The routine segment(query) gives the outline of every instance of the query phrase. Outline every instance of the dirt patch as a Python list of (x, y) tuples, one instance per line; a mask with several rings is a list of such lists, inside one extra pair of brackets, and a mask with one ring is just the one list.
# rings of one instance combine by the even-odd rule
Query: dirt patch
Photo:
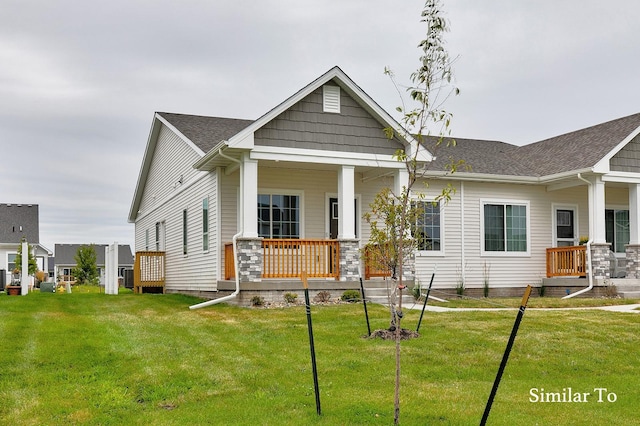
[[(380, 338), (384, 340), (395, 340), (396, 336), (396, 331), (387, 329), (380, 329), (372, 332), (369, 338)], [(400, 340), (407, 340), (419, 337), (419, 333), (412, 330), (404, 329), (400, 329)]]

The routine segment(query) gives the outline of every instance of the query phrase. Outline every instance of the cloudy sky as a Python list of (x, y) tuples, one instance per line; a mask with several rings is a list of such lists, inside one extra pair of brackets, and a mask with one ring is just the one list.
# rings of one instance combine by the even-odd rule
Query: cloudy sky
[[(251, 119), (257, 118), (336, 64), (384, 108), (391, 112), (400, 104), (397, 92), (383, 72), (386, 65), (394, 70), (399, 83), (405, 83), (418, 64), (417, 42), (423, 38), (424, 27), (419, 21), (423, 0), (107, 0), (0, 0), (0, 203), (39, 203), (41, 243), (52, 250), (55, 243), (107, 243), (115, 241), (133, 245), (133, 226), (126, 221), (154, 111), (161, 111)], [(445, 106), (454, 114), (453, 135), (525, 144), (635, 113), (640, 111), (640, 2), (633, 0), (444, 0), (444, 6), (452, 31), (446, 37), (450, 55), (458, 57), (454, 72), (461, 94)]]

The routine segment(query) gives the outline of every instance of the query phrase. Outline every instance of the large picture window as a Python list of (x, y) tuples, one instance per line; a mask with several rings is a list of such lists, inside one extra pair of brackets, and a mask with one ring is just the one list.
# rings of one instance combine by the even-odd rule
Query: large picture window
[(482, 206), (483, 220), (483, 251), (489, 252), (523, 253), (528, 251), (528, 205), (525, 203), (506, 203), (484, 202)]
[(260, 237), (267, 238), (276, 238), (280, 239), (289, 238), (300, 238), (300, 196), (296, 195), (264, 194), (258, 194), (258, 233)]
[(617, 253), (625, 253), (625, 245), (629, 244), (630, 239), (629, 216), (629, 210), (619, 210), (607, 209), (605, 212), (605, 233), (606, 242), (611, 243), (611, 250)]
[(418, 210), (418, 214), (416, 220), (416, 224), (412, 232), (413, 237), (417, 240), (417, 249), (421, 251), (441, 251), (441, 223), (440, 202), (420, 201), (413, 204)]

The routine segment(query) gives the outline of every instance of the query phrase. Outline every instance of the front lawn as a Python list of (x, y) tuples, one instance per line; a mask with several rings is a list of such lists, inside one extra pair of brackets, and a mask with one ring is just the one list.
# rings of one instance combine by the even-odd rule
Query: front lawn
[[(187, 308), (198, 299), (175, 295), (110, 295), (75, 292), (71, 294), (33, 294), (23, 297), (0, 296), (0, 424), (22, 425), (42, 424), (161, 425), (229, 424), (300, 425), (393, 424), (394, 342), (362, 338), (367, 329), (361, 304), (316, 306), (312, 310), (323, 416), (316, 416), (305, 310), (303, 306), (273, 309), (251, 309), (222, 305), (191, 311)], [(526, 312), (489, 419), (488, 425), (582, 424), (601, 425), (637, 423), (637, 407), (640, 403), (638, 341), (640, 315), (599, 311), (530, 311)], [(514, 311), (425, 313), (418, 338), (401, 343), (403, 360), (400, 419), (402, 424), (478, 425), (515, 318)], [(564, 393), (591, 393), (585, 403), (529, 402), (543, 392)], [(368, 305), (373, 329), (387, 327), (388, 313), (383, 306)], [(420, 311), (407, 311), (403, 325), (415, 329)], [(603, 402), (598, 402), (598, 392), (603, 393)]]

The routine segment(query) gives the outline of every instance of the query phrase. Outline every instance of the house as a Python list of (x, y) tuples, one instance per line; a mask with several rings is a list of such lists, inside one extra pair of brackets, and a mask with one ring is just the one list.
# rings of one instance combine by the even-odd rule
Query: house
[[(434, 200), (447, 184), (457, 189), (448, 203), (426, 203), (420, 224), (422, 239), (409, 272), (419, 282), (427, 283), (436, 264), (435, 288), (450, 289), (464, 285), (468, 292), (481, 291), (486, 282), (495, 295), (520, 293), (526, 284), (554, 286), (548, 277), (556, 279), (557, 294), (567, 288), (572, 292), (588, 285), (575, 277), (591, 274), (598, 286), (610, 278), (611, 248), (626, 266), (626, 276), (635, 279), (640, 240), (639, 218), (640, 150), (636, 136), (640, 130), (640, 114), (521, 147), (501, 142), (459, 139), (456, 146), (427, 150), (403, 131), (388, 140), (383, 129), (400, 125), (339, 68), (334, 67), (255, 121), (157, 112), (154, 116), (128, 220), (135, 225), (135, 251), (149, 255), (162, 252), (167, 290), (216, 297), (232, 290), (236, 278), (241, 290), (237, 303), (244, 303), (257, 292), (282, 291), (300, 287), (299, 276), (304, 269), (316, 291), (355, 288), (365, 269), (362, 250), (369, 238), (369, 229), (361, 218), (377, 193), (385, 187), (400, 189), (408, 179), (404, 165), (393, 158), (399, 148), (414, 154), (428, 167), (429, 186), (417, 185), (427, 201)], [(451, 174), (444, 172), (449, 157), (465, 160), (472, 168)], [(578, 242), (581, 236), (589, 236), (590, 257)], [(569, 282), (554, 277), (573, 276)]]
[[(75, 259), (78, 249), (83, 246), (89, 246), (90, 244), (55, 244), (55, 271), (57, 282), (75, 282), (72, 270), (78, 265)], [(133, 269), (134, 264), (132, 251), (130, 245), (118, 245), (118, 277), (125, 277), (125, 271)], [(96, 263), (101, 282), (104, 282), (105, 260), (105, 248), (108, 246), (104, 244), (93, 244), (94, 249), (96, 253)]]
[(0, 276), (0, 283), (7, 283), (11, 278), (11, 271), (16, 267), (15, 263), (18, 247), (24, 238), (30, 244), (35, 256), (39, 270), (48, 271), (49, 267), (48, 263), (48, 259), (51, 254), (50, 250), (43, 246), (39, 242), (39, 206), (36, 204), (0, 204)]

